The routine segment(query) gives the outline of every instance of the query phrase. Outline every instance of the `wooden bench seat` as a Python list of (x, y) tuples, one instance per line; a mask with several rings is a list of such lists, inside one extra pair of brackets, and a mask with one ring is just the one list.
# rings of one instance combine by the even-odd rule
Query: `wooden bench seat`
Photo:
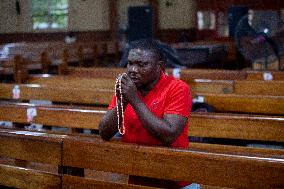
[(90, 67), (86, 68), (82, 67), (76, 67), (68, 66), (66, 70), (64, 75), (69, 76), (83, 77), (98, 78), (104, 78), (115, 79), (119, 74), (127, 72), (125, 68), (119, 68), (101, 67), (96, 67), (94, 68)]
[[(32, 75), (26, 82), (26, 83), (33, 84), (38, 84), (46, 86), (57, 86), (66, 87), (94, 89), (96, 88), (103, 89), (107, 89), (114, 90), (115, 80), (116, 79), (104, 78), (92, 78), (64, 76), (44, 75)], [(216, 93), (220, 94), (233, 93), (234, 87), (234, 82), (232, 81), (218, 80), (206, 80), (197, 79), (189, 81), (188, 82), (192, 90), (192, 92), (196, 93), (199, 92)]]
[[(264, 80), (264, 76), (262, 75), (266, 72), (258, 71), (247, 71), (247, 80)], [(284, 80), (284, 72), (282, 71), (268, 71), (269, 74), (270, 72), (273, 78), (273, 80)]]
[[(176, 180), (181, 180), (216, 186), (243, 188), (262, 188), (283, 187), (284, 184), (282, 179), (284, 172), (284, 168), (283, 159), (273, 158), (262, 158), (250, 156), (244, 156), (228, 154), (213, 153), (209, 153), (202, 151), (196, 151), (166, 148), (150, 147), (140, 146), (136, 145), (110, 142), (104, 142), (95, 138), (87, 138), (69, 137), (64, 139), (63, 150), (63, 165), (67, 166), (93, 169), (103, 171), (120, 173), (124, 174)], [(72, 185), (72, 180), (68, 175), (68, 179), (63, 175), (63, 185)], [(83, 188), (89, 185), (88, 179), (80, 183)], [(96, 186), (95, 180), (91, 186)], [(122, 187), (119, 182), (116, 187)]]
[(114, 91), (115, 79), (103, 78), (93, 78), (77, 77), (61, 76), (49, 75), (45, 74), (43, 75), (39, 74), (37, 75), (32, 75), (26, 82), (26, 83), (31, 84), (39, 84), (43, 86), (50, 86), (55, 87), (53, 86), (68, 87), (78, 88), (87, 89), (96, 89), (94, 88), (101, 89), (113, 89)]
[[(200, 79), (191, 79), (186, 81), (190, 86), (193, 93), (203, 93), (232, 94), (259, 95), (263, 95), (284, 96), (284, 81), (260, 81), (238, 80), (222, 80)], [(86, 77), (80, 77), (45, 75), (31, 75), (25, 83), (33, 84), (37, 84), (53, 86), (59, 85), (62, 86), (67, 86), (77, 88), (87, 88), (94, 89), (92, 88), (110, 89), (114, 88), (115, 79), (111, 78), (104, 77), (100, 78), (98, 77), (94, 78)]]
[[(204, 69), (180, 69), (180, 76), (182, 80), (202, 79), (221, 80), (264, 80), (264, 73), (270, 73), (274, 80), (284, 80), (284, 72), (280, 71), (271, 71), (267, 72), (263, 71), (257, 71), (243, 70), (239, 71), (229, 70), (224, 70)], [(121, 73), (126, 72), (126, 68), (106, 67), (85, 68), (81, 68), (69, 66), (66, 69), (65, 75), (87, 77), (109, 78), (113, 79), (117, 77), (117, 75)], [(169, 75), (173, 75), (173, 69), (166, 69), (166, 71)]]
[(32, 122), (33, 123), (51, 126), (56, 126), (70, 128), (93, 129), (98, 129), (98, 125), (106, 111), (106, 108), (95, 107), (87, 106), (89, 107), (83, 106), (75, 106), (71, 107), (66, 105), (36, 105), (25, 103), (16, 103), (6, 102), (0, 101), (0, 120), (4, 121), (8, 121), (17, 123), (21, 123), (30, 124), (27, 120), (27, 108), (35, 108), (37, 112), (37, 116), (35, 116)]
[[(73, 167), (126, 174), (135, 175), (174, 180), (183, 180), (215, 186), (242, 188), (281, 188), (284, 184), (282, 178), (284, 172), (283, 155), (276, 154), (256, 156), (255, 152), (261, 155), (261, 150), (257, 150), (249, 148), (246, 149), (246, 155), (239, 153), (239, 155), (227, 151), (222, 153), (201, 151), (201, 149), (184, 150), (161, 147), (153, 147), (139, 146), (131, 144), (125, 144), (115, 141), (105, 142), (95, 136), (90, 137), (86, 136), (68, 136), (42, 133), (4, 130), (0, 130), (1, 156), (16, 158), (21, 158), (25, 160), (40, 161), (66, 167)], [(4, 164), (0, 164), (0, 184), (13, 187), (38, 188), (50, 187), (55, 188), (84, 188), (88, 187), (103, 188), (107, 187), (122, 188), (150, 188), (148, 187), (130, 185), (124, 182), (113, 182), (110, 180), (96, 180), (96, 178), (72, 176), (67, 173), (59, 174), (58, 175), (34, 169), (11, 166)], [(46, 153), (53, 156), (46, 158)], [(22, 154), (32, 154), (28, 156)], [(20, 153), (16, 152), (20, 149)]]
[[(190, 85), (192, 92), (228, 94), (229, 93), (255, 95), (265, 95), (284, 96), (284, 82), (280, 80), (265, 81), (260, 79), (258, 80), (246, 80), (245, 77), (234, 77), (239, 72), (233, 71), (225, 71), (217, 70), (209, 72), (210, 71), (204, 72), (207, 70), (191, 70), (192, 73), (185, 73), (189, 75), (188, 77), (182, 77), (180, 78)], [(69, 73), (67, 76), (74, 76), (78, 78), (78, 82), (72, 82), (73, 79), (66, 79), (69, 77), (65, 77), (65, 82), (75, 83), (77, 83), (73, 85), (79, 85), (80, 81), (79, 77), (83, 77), (100, 79), (106, 82), (103, 82), (106, 87), (112, 86), (111, 78), (113, 81), (119, 74), (124, 72), (126, 70), (119, 68), (111, 68), (113, 69), (105, 68), (69, 68)], [(32, 76), (28, 82), (31, 83), (35, 82), (42, 83), (46, 83), (48, 78), (42, 79), (38, 78), (41, 76)], [(108, 83), (106, 78), (111, 80)], [(54, 80), (57, 80), (56, 77), (53, 77)], [(50, 79), (50, 84), (52, 83), (52, 79)], [(245, 74), (242, 70), (241, 74)], [(83, 83), (87, 85), (85, 81), (81, 83)], [(206, 76), (206, 73), (210, 75)], [(204, 78), (206, 79), (199, 79)]]
[[(70, 136), (50, 134), (35, 132), (29, 132), (5, 130), (0, 129), (1, 156), (5, 157), (20, 158), (25, 160), (40, 161), (65, 167), (80, 168), (124, 174), (135, 175), (174, 180), (184, 180), (214, 186), (242, 188), (281, 188), (284, 184), (282, 178), (284, 171), (283, 158), (283, 154), (270, 154), (261, 155), (264, 149), (259, 150), (246, 148), (246, 152), (235, 154), (230, 151), (221, 153), (215, 152), (209, 152), (198, 149), (186, 150), (161, 147), (155, 147), (139, 146), (131, 144), (125, 144), (115, 141), (105, 142), (96, 136)], [(84, 188), (88, 187), (103, 188), (107, 187), (122, 188), (150, 188), (148, 187), (130, 185), (125, 182), (113, 182), (111, 179), (107, 180), (95, 180), (97, 178), (73, 176), (67, 173), (54, 174), (29, 168), (23, 168), (4, 164), (0, 164), (0, 184), (7, 186), (25, 188), (62, 188)], [(259, 152), (260, 156), (256, 156), (255, 152)], [(46, 156), (46, 152), (49, 155), (55, 155), (50, 157)], [(32, 154), (28, 156), (22, 154)], [(20, 149), (20, 153), (16, 152)]]
[(235, 81), (234, 82), (234, 90), (233, 90), (235, 94), (240, 94), (259, 95), (269, 95), (280, 96), (284, 96), (284, 81), (279, 80), (269, 81), (260, 81), (262, 80), (256, 81), (258, 80), (253, 81), (245, 80), (237, 80)]
[[(61, 164), (61, 159), (62, 139), (54, 135), (50, 135), (41, 133), (22, 131), (8, 131), (2, 129), (0, 132), (0, 157), (3, 157), (17, 159), (14, 161), (20, 161), (22, 166), (24, 162), (38, 162), (57, 166)], [(40, 170), (32, 169), (27, 167), (23, 167), (15, 165), (0, 164), (0, 185), (19, 188), (61, 188), (61, 179), (59, 174), (52, 173)]]
[[(215, 107), (217, 112), (240, 112), (245, 113), (268, 114), (273, 114), (284, 115), (284, 96), (269, 96), (253, 95), (231, 94), (222, 94), (200, 93), (196, 93), (194, 97), (203, 97), (203, 101)], [(19, 100), (28, 100), (33, 99), (44, 100), (48, 100), (56, 102), (72, 103), (83, 104), (93, 104), (108, 105), (113, 95), (113, 90), (109, 89), (99, 89), (64, 87), (32, 85), (30, 85), (18, 85), (20, 89), (21, 93)], [(11, 84), (0, 84), (0, 99), (12, 99), (12, 91), (15, 85)]]
[[(216, 138), (237, 139), (258, 141), (284, 142), (284, 116), (277, 116), (238, 114), (202, 113), (196, 113), (192, 112), (191, 114), (189, 131), (189, 136), (202, 137)], [(106, 108), (89, 107), (88, 109), (85, 107), (73, 107), (53, 105), (49, 105), (43, 106), (24, 103), (19, 103), (3, 102), (0, 102), (0, 120), (5, 121), (9, 121), (17, 123), (21, 123), (30, 124), (27, 120), (27, 109), (32, 107), (36, 109), (37, 113), (32, 122), (33, 123), (51, 126), (58, 126), (67, 128), (92, 129), (98, 130), (99, 123), (106, 111)]]
[(214, 107), (216, 112), (240, 112), (244, 113), (265, 114), (272, 114), (283, 115), (284, 113), (284, 96), (271, 96), (265, 95), (267, 96), (259, 95), (251, 95), (229, 94), (218, 94), (200, 93), (196, 93), (196, 97), (201, 97), (205, 99), (202, 101)]
[[(25, 85), (18, 85), (20, 88), (20, 96), (19, 100), (28, 100), (32, 99), (43, 100), (48, 100), (54, 102), (81, 104), (90, 104), (105, 105), (105, 106), (109, 103), (111, 98), (113, 94), (113, 90), (103, 89), (82, 89), (66, 87), (57, 87), (55, 86), (51, 87), (47, 86), (47, 87), (31, 84)], [(12, 99), (13, 95), (12, 91), (15, 86), (14, 84), (0, 84), (0, 98), (5, 99)]]

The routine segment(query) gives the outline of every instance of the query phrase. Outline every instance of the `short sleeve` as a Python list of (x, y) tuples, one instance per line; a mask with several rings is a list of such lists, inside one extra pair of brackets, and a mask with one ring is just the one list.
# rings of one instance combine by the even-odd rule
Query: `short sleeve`
[(113, 109), (116, 105), (116, 97), (115, 94), (112, 98), (112, 99), (108, 107), (108, 111), (109, 110)]
[(177, 81), (171, 88), (169, 91), (165, 107), (165, 114), (176, 114), (189, 118), (190, 113), (192, 105), (192, 102), (190, 89), (188, 85), (181, 81)]

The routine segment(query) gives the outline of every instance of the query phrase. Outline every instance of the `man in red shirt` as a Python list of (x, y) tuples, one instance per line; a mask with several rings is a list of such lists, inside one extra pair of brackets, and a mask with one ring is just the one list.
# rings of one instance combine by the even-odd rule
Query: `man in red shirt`
[[(124, 118), (125, 133), (122, 137), (122, 141), (132, 143), (147, 145), (155, 145), (168, 146), (180, 148), (188, 148), (188, 121), (192, 104), (190, 91), (188, 85), (180, 80), (171, 77), (164, 74), (164, 64), (163, 55), (160, 51), (156, 42), (152, 40), (140, 40), (130, 44), (131, 48), (128, 56), (127, 73), (121, 77), (121, 91), (117, 85), (116, 90), (117, 98), (115, 95), (110, 104), (107, 112), (104, 116), (99, 126), (101, 136), (104, 140), (108, 140), (117, 133), (117, 125), (122, 126), (122, 118)], [(179, 188), (187, 184), (182, 182), (176, 182), (158, 179), (152, 179), (143, 177), (129, 176), (129, 183), (158, 187), (175, 188)], [(120, 120), (118, 124), (117, 108), (119, 111)], [(124, 116), (122, 114), (121, 103), (123, 104)], [(122, 94), (122, 103), (120, 97), (120, 91)]]

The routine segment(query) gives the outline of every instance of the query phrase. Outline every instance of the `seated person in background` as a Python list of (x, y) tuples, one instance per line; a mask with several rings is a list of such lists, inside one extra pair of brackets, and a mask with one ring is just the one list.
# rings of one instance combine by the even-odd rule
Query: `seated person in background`
[[(152, 145), (167, 146), (179, 148), (188, 148), (188, 121), (190, 114), (192, 101), (190, 89), (187, 84), (170, 76), (164, 75), (164, 63), (163, 56), (155, 40), (144, 40), (136, 41), (131, 43), (128, 58), (127, 69), (127, 73), (120, 76), (115, 88), (117, 94), (113, 98), (110, 104), (107, 112), (102, 119), (99, 126), (100, 134), (104, 140), (108, 140), (116, 134), (119, 126), (120, 133), (123, 133), (122, 138), (123, 142), (147, 145)], [(134, 176), (129, 175), (129, 183), (149, 186), (169, 188), (179, 188), (189, 184), (185, 182), (179, 182)]]

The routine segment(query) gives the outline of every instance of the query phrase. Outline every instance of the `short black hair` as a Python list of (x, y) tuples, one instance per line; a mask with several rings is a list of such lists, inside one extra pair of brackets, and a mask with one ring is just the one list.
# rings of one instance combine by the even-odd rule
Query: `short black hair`
[(129, 45), (129, 49), (135, 49), (137, 48), (145, 50), (149, 50), (154, 53), (157, 59), (157, 60), (165, 62), (165, 57), (163, 52), (159, 43), (159, 41), (151, 39), (139, 39), (141, 40), (132, 41)]

